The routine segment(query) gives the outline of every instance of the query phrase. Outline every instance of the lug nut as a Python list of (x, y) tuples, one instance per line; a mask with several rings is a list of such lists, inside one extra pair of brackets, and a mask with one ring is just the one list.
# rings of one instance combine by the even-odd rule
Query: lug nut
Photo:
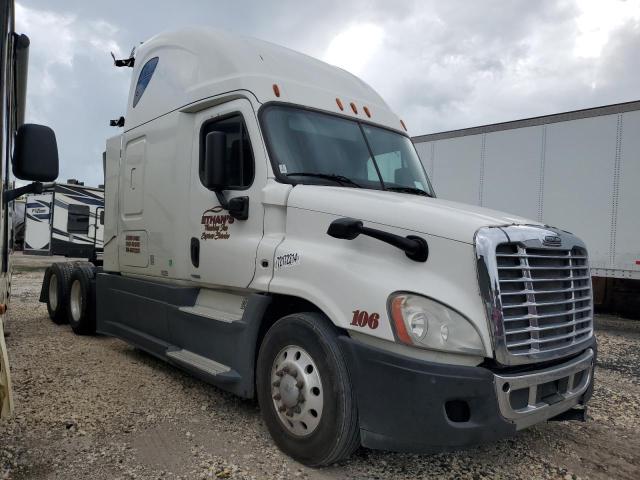
[(280, 385), (280, 381), (276, 381), (272, 383), (273, 387), (279, 387)]
[(293, 410), (289, 409), (286, 413), (287, 416), (292, 417), (293, 415)]
[(300, 389), (301, 388), (304, 386), (304, 382), (302, 380), (298, 380), (296, 384), (296, 387)]
[(277, 376), (282, 377), (284, 374), (283, 370), (279, 370), (281, 371), (277, 371), (276, 374)]
[(292, 410), (297, 414), (301, 413), (301, 408), (298, 406), (297, 406)]
[(292, 369), (288, 372), (292, 377), (296, 378), (298, 375), (298, 371), (296, 369)]
[(300, 403), (304, 403), (305, 402), (305, 398), (302, 394), (301, 392), (298, 398), (298, 402)]
[(281, 395), (279, 394), (277, 394), (273, 396), (273, 399), (277, 401), (281, 400)]
[(282, 407), (281, 405), (278, 409), (279, 412), (285, 412), (286, 408), (283, 404)]
[(289, 367), (284, 367), (282, 370), (283, 372), (288, 374), (289, 372)]

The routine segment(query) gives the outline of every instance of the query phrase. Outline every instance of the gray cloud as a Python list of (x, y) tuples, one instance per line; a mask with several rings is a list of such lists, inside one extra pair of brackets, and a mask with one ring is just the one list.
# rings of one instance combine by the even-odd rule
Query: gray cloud
[[(106, 138), (119, 132), (106, 124), (124, 112), (130, 71), (111, 67), (109, 49), (125, 56), (134, 45), (163, 30), (189, 25), (208, 25), (262, 38), (343, 65), (371, 84), (406, 121), (413, 135), (638, 99), (637, 79), (640, 71), (640, 6), (638, 0), (627, 0), (625, 8), (637, 8), (632, 15), (626, 10), (612, 20), (606, 16), (621, 3), (607, 2), (606, 11), (592, 13), (606, 31), (601, 51), (585, 40), (581, 17), (584, 5), (572, 0), (455, 1), (329, 1), (319, 2), (209, 1), (199, 0), (172, 2), (112, 0), (108, 2), (21, 0), (16, 27), (32, 38), (28, 120), (51, 125), (57, 132), (61, 157), (61, 178), (77, 177), (94, 184), (101, 182), (101, 155)], [(594, 54), (578, 56), (578, 46)], [(589, 33), (598, 41), (599, 29)]]

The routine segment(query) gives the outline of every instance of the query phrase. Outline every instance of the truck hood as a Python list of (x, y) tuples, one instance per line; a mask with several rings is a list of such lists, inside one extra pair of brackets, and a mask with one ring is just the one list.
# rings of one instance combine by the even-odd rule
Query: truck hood
[(386, 191), (340, 187), (303, 185), (296, 185), (288, 197), (288, 207), (321, 212), (342, 217), (351, 217), (367, 222), (375, 223), (472, 244), (476, 231), (480, 228), (490, 226), (503, 226), (516, 224), (543, 225), (538, 222), (514, 215), (485, 208), (440, 199)]

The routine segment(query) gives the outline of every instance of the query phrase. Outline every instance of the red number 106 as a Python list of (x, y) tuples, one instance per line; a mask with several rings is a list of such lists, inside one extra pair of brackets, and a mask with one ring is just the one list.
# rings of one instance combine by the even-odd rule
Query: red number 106
[(378, 313), (374, 313), (370, 314), (368, 312), (359, 310), (355, 310), (353, 313), (353, 317), (351, 325), (362, 327), (366, 327), (367, 326), (372, 329), (376, 329), (379, 324), (379, 319), (380, 317)]

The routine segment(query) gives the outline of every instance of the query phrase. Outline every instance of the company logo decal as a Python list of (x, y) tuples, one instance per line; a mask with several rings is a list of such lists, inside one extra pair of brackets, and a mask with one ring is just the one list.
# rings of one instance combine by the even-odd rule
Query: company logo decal
[(202, 215), (201, 222), (203, 228), (203, 232), (201, 236), (201, 240), (225, 240), (230, 238), (229, 225), (234, 223), (234, 219), (231, 215), (222, 212), (226, 212), (221, 206), (217, 206), (204, 211)]
[(549, 235), (545, 236), (543, 241), (543, 245), (550, 246), (560, 246), (562, 242), (561, 238), (559, 236), (553, 235)]
[(278, 270), (285, 268), (292, 267), (300, 264), (301, 256), (299, 253), (295, 252), (293, 253), (289, 253), (278, 256), (275, 259), (275, 269)]

